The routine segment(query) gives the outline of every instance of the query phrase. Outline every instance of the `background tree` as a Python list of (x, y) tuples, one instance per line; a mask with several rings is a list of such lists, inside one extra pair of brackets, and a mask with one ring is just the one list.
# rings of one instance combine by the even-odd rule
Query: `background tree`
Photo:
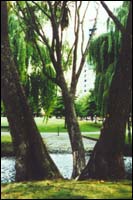
[[(123, 150), (125, 137), (126, 123), (129, 116), (130, 108), (131, 95), (132, 81), (132, 53), (131, 55), (132, 49), (132, 2), (130, 2), (128, 17), (126, 25), (126, 29), (120, 22), (116, 24), (116, 20), (114, 21), (118, 29), (121, 30), (122, 34), (121, 48), (119, 54), (118, 60), (116, 64), (115, 71), (110, 88), (109, 93), (109, 99), (107, 107), (107, 113), (105, 121), (102, 128), (100, 138), (95, 147), (92, 154), (90, 159), (87, 165), (81, 174), (79, 178), (80, 180), (83, 179), (93, 178), (98, 179), (122, 179), (125, 177), (125, 173), (123, 157)], [(112, 19), (116, 18), (111, 11)]]
[[(44, 72), (44, 70), (40, 61), (40, 58), (36, 49), (37, 48), (33, 48), (32, 43), (32, 38), (33, 40), (31, 33), (28, 31), (24, 32), (24, 26), (23, 21), (20, 21), (20, 20), (16, 14), (15, 10), (11, 7), (9, 14), (9, 16), (8, 23), (10, 44), (16, 67), (17, 66), (21, 82), (25, 90), (26, 95), (31, 108), (33, 113), (38, 116), (40, 115), (42, 107), (44, 109), (45, 115), (49, 116), (52, 111), (53, 105), (55, 101), (57, 93), (57, 86), (52, 82), (47, 77)], [(50, 60), (47, 52), (45, 47), (40, 46), (41, 50), (45, 56), (46, 58), (47, 72), (55, 74), (53, 73), (51, 66), (51, 60)]]
[(56, 118), (61, 118), (65, 116), (65, 112), (64, 105), (63, 101), (62, 96), (58, 96), (55, 104), (54, 109), (52, 113), (52, 115), (56, 116)]
[[(95, 88), (94, 90), (96, 99), (97, 108), (100, 115), (104, 117), (106, 115), (108, 98), (109, 94), (109, 90), (115, 70), (115, 66), (118, 59), (119, 49), (120, 49), (121, 37), (121, 33), (111, 20), (108, 17), (107, 24), (107, 30), (108, 32), (101, 35), (91, 41), (91, 44), (89, 49), (88, 62), (92, 64), (96, 73)], [(123, 26), (125, 26), (127, 18), (128, 12), (128, 8), (129, 2), (124, 2), (123, 5), (116, 10), (117, 18), (119, 19)]]
[[(65, 116), (72, 149), (73, 155), (73, 171), (72, 176), (75, 177), (80, 174), (85, 165), (85, 156), (83, 144), (80, 130), (76, 115), (74, 104), (77, 83), (82, 70), (90, 43), (93, 34), (91, 34), (86, 45), (84, 39), (84, 21), (88, 7), (89, 3), (87, 5), (81, 18), (80, 14), (81, 12), (82, 2), (74, 2), (73, 4), (75, 19), (73, 28), (75, 37), (74, 42), (68, 54), (64, 54), (63, 47), (64, 37), (64, 31), (68, 25), (69, 19), (68, 15), (69, 13), (69, 1), (61, 2), (63, 1), (47, 1), (38, 3), (34, 1), (30, 2), (24, 1), (24, 3), (17, 1), (18, 14), (20, 18), (22, 17), (25, 23), (25, 27), (28, 33), (31, 33), (33, 46), (37, 49), (44, 70), (47, 77), (59, 86), (61, 90), (65, 108)], [(46, 46), (49, 56), (52, 62), (52, 66), (55, 73), (54, 76), (46, 72), (46, 63), (44, 59), (45, 56), (39, 47), (39, 42)], [(52, 32), (52, 36), (51, 41), (47, 36), (44, 31), (43, 26), (45, 23), (40, 22), (37, 9), (41, 10), (40, 11), (41, 15), (48, 19), (51, 25)], [(72, 73), (71, 82), (69, 86), (67, 83), (64, 73), (66, 69), (69, 65), (70, 61), (72, 62)], [(77, 59), (78, 51), (79, 47), (81, 51), (81, 58), (78, 66)], [(82, 34), (82, 40), (80, 44), (79, 40), (79, 32), (83, 33)], [(96, 20), (95, 20), (93, 28), (96, 24)]]
[(88, 94), (86, 95), (81, 97), (75, 101), (75, 104), (77, 116), (81, 118), (81, 120), (84, 119), (89, 119), (86, 117), (90, 117), (93, 122), (94, 116), (94, 115), (98, 115), (97, 107), (96, 105), (95, 94), (93, 90), (90, 90)]
[(99, 114), (96, 103), (96, 99), (95, 94), (93, 90), (90, 90), (89, 93), (90, 93), (88, 98), (88, 102), (87, 111), (88, 116), (90, 116), (93, 121), (94, 116), (99, 116)]
[(77, 100), (76, 100), (75, 104), (77, 116), (80, 117), (81, 120), (86, 118), (88, 115), (88, 109), (87, 111), (88, 105), (88, 96), (90, 95), (86, 95), (82, 97), (81, 97)]
[(1, 68), (1, 79), (2, 99), (4, 103), (6, 110), (7, 116), (9, 123), (14, 149), (16, 158), (16, 162), (15, 166), (16, 170), (16, 181), (37, 180), (46, 179), (57, 178), (61, 177), (60, 173), (50, 157), (39, 133), (34, 121), (25, 96), (24, 91), (20, 83), (16, 67), (13, 60), (9, 45), (8, 30), (8, 18), (6, 1), (2, 1), (1, 4)]

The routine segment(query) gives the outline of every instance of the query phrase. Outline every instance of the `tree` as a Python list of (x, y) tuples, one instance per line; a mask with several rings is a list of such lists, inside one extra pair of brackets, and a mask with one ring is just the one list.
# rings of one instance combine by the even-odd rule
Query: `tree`
[(53, 109), (52, 115), (56, 116), (56, 118), (60, 118), (64, 117), (65, 113), (63, 101), (62, 96), (58, 96), (56, 102), (54, 106), (54, 111)]
[(6, 110), (7, 116), (9, 123), (14, 148), (16, 159), (16, 166), (15, 164), (16, 172), (16, 181), (36, 180), (57, 178), (61, 177), (60, 173), (50, 157), (47, 151), (45, 144), (44, 144), (34, 121), (25, 96), (24, 91), (20, 83), (16, 67), (14, 63), (9, 44), (7, 19), (8, 17), (6, 1), (2, 1), (1, 4), (1, 67), (2, 65), (1, 74), (1, 79), (2, 99), (4, 103)]
[[(27, 28), (28, 32), (30, 32), (32, 36), (32, 43), (37, 50), (41, 60), (47, 77), (59, 86), (61, 90), (65, 108), (65, 115), (68, 131), (72, 149), (73, 157), (73, 171), (72, 176), (75, 177), (80, 174), (82, 170), (85, 166), (85, 156), (82, 138), (79, 126), (76, 115), (74, 104), (77, 83), (85, 62), (85, 60), (90, 43), (93, 33), (90, 36), (87, 43), (85, 45), (84, 36), (84, 21), (88, 7), (89, 3), (87, 5), (81, 18), (80, 16), (82, 4), (82, 2), (73, 2), (74, 12), (75, 17), (74, 26), (73, 28), (75, 37), (74, 42), (67, 55), (63, 51), (63, 42), (64, 31), (68, 25), (69, 21), (69, 8), (68, 4), (72, 2), (66, 1), (47, 1), (38, 3), (34, 1), (30, 2), (25, 1), (24, 3), (16, 2), (19, 10), (18, 14), (20, 17), (22, 16)], [(51, 74), (46, 73), (46, 69), (47, 67), (44, 58), (44, 56), (40, 49), (38, 43), (40, 42), (46, 46), (48, 52), (50, 57), (55, 74), (53, 77)], [(42, 18), (47, 18), (51, 24), (52, 32), (52, 39), (50, 40), (45, 33), (43, 29), (44, 23), (40, 23), (37, 10), (38, 8), (44, 17)], [(72, 74), (70, 86), (67, 83), (64, 73), (68, 67), (71, 60), (72, 62)], [(81, 51), (81, 58), (78, 66), (77, 61), (79, 44)], [(82, 39), (81, 44), (79, 41), (79, 31), (82, 35)], [(95, 20), (93, 28), (96, 26), (96, 20)]]
[[(99, 112), (101, 116), (105, 116), (106, 112), (106, 107), (108, 100), (108, 96), (109, 88), (111, 83), (115, 68), (115, 59), (114, 52), (118, 52), (117, 51), (119, 47), (115, 44), (116, 38), (116, 34), (114, 33), (106, 33), (101, 35), (100, 36), (92, 41), (90, 46), (89, 53), (89, 63), (91, 59), (91, 63), (95, 66), (96, 75), (94, 92), (98, 111)], [(110, 43), (110, 39), (111, 37), (111, 41)], [(110, 46), (111, 44), (111, 48)], [(100, 48), (100, 52), (99, 50)]]
[(96, 102), (94, 94), (94, 92), (92, 89), (90, 92), (90, 96), (89, 97), (87, 111), (88, 109), (88, 116), (92, 116), (91, 117), (92, 120), (94, 116), (98, 116), (99, 114), (97, 108)]
[(88, 115), (88, 108), (87, 110), (88, 106), (88, 97), (89, 95), (88, 94), (84, 96), (79, 98), (75, 103), (75, 105), (77, 116), (81, 118), (82, 121), (82, 118), (86, 118)]
[[(88, 62), (94, 65), (94, 69), (96, 73), (95, 87), (94, 91), (95, 91), (96, 100), (97, 108), (100, 114), (103, 118), (106, 114), (108, 98), (109, 94), (109, 90), (115, 70), (115, 66), (118, 59), (119, 49), (120, 49), (121, 37), (121, 33), (111, 20), (110, 21), (110, 17), (107, 21), (107, 33), (102, 34), (93, 40), (92, 41), (90, 45), (88, 56)], [(122, 6), (121, 7), (117, 9), (116, 13), (118, 18), (124, 26), (126, 23), (128, 12), (128, 2), (124, 2)]]
[(124, 32), (122, 31), (122, 36), (121, 47), (117, 63), (116, 64), (116, 68), (115, 73), (113, 77), (109, 93), (109, 99), (107, 107), (107, 115), (101, 131), (100, 139), (99, 140), (94, 148), (93, 152), (89, 161), (87, 165), (81, 174), (79, 180), (91, 178), (100, 179), (123, 179), (125, 176), (124, 164), (123, 159), (123, 151), (125, 135), (126, 123), (129, 116), (130, 108), (132, 81), (132, 56), (131, 52), (132, 48), (132, 8), (132, 2), (130, 2), (129, 12), (127, 21), (126, 28), (123, 26), (121, 24), (119, 29), (119, 25), (120, 22), (116, 24), (120, 31), (122, 26), (122, 30), (124, 29)]
[[(31, 108), (34, 115), (39, 116), (41, 113), (42, 107), (44, 111), (47, 117), (51, 114), (56, 97), (57, 90), (57, 86), (47, 78), (44, 72), (41, 61), (40, 60), (37, 49), (32, 47), (32, 37), (29, 31), (25, 32), (24, 31), (24, 25), (22, 20), (20, 24), (20, 20), (13, 8), (11, 8), (8, 13), (9, 17), (8, 21), (9, 21), (8, 25), (9, 33), (9, 39), (13, 57), (19, 73), (20, 80), (24, 88), (25, 92), (27, 98)], [(50, 68), (51, 63), (46, 48), (39, 45), (41, 49), (41, 50), (45, 56), (46, 63), (47, 67), (46, 71), (54, 74), (51, 67)]]

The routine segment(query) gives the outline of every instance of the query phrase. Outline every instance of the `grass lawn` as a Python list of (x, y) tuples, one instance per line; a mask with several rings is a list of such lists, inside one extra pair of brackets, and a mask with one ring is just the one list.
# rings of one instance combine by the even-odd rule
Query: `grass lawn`
[[(40, 132), (58, 132), (58, 130), (61, 132), (67, 132), (67, 131), (64, 127), (64, 119), (52, 119), (52, 118), (48, 120), (48, 122), (46, 123), (43, 118), (38, 118), (40, 117), (36, 118), (35, 119), (36, 123)], [(81, 131), (84, 132), (92, 132), (99, 131), (101, 126), (103, 125), (100, 123), (96, 124), (92, 122), (84, 121), (79, 121)], [(1, 126), (8, 126), (7, 118), (3, 117), (1, 117)]]
[(114, 182), (94, 181), (95, 180), (89, 181), (76, 181), (56, 180), (50, 181), (46, 180), (48, 181), (29, 182), (17, 183), (5, 184), (0, 187), (2, 187), (1, 192), (1, 199), (131, 199), (132, 197), (132, 182), (127, 180), (119, 182)]

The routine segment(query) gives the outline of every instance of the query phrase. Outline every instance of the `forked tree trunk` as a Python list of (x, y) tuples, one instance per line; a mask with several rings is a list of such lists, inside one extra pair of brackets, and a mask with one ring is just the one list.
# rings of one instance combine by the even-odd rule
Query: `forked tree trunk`
[(1, 68), (2, 66), (1, 74), (2, 96), (3, 101), (5, 106), (11, 132), (16, 159), (16, 181), (38, 180), (45, 179), (50, 179), (57, 178), (61, 177), (60, 173), (50, 157), (39, 133), (35, 123), (24, 93), (20, 83), (18, 75), (17, 70), (14, 64), (9, 45), (8, 33), (7, 22), (7, 11), (6, 2), (2, 1), (1, 4), (1, 28), (2, 32), (1, 51)]
[(115, 74), (111, 85), (109, 97), (107, 116), (102, 129), (101, 132), (100, 138), (95, 147), (92, 154), (90, 159), (87, 165), (81, 174), (79, 180), (87, 179), (91, 178), (98, 179), (124, 179), (125, 175), (123, 156), (124, 141), (125, 137), (126, 123), (129, 115), (130, 109), (131, 94), (132, 80), (132, 57), (131, 52), (132, 19), (132, 4), (131, 2), (129, 14), (127, 22), (127, 25), (125, 33), (122, 38), (122, 44), (120, 54), (119, 56)]

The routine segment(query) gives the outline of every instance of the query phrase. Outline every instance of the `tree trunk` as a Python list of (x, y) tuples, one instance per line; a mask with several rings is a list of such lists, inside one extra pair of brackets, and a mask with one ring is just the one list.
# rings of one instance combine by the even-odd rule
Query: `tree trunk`
[(8, 33), (7, 22), (7, 11), (6, 2), (2, 1), (1, 6), (1, 22), (2, 38), (1, 45), (1, 64), (2, 68), (1, 73), (2, 97), (2, 99), (6, 108), (7, 117), (9, 122), (14, 149), (16, 157), (16, 166), (15, 164), (16, 172), (16, 181), (38, 180), (45, 179), (50, 179), (57, 178), (61, 177), (60, 173), (50, 157), (40, 135), (37, 128), (33, 118), (22, 87), (20, 83), (18, 75), (17, 70), (14, 64), (9, 45)]
[(129, 115), (130, 109), (131, 94), (132, 80), (132, 57), (131, 52), (132, 18), (132, 5), (130, 5), (130, 9), (125, 33), (122, 37), (122, 44), (120, 53), (116, 67), (116, 71), (112, 82), (109, 95), (109, 99), (107, 111), (107, 116), (102, 129), (101, 132), (100, 138), (96, 145), (94, 149), (91, 157), (87, 165), (81, 174), (79, 180), (87, 179), (91, 178), (98, 179), (124, 179), (125, 175), (123, 156), (123, 152), (125, 136), (126, 124)]
[(78, 176), (84, 168), (85, 166), (85, 153), (82, 138), (78, 122), (76, 115), (74, 104), (74, 99), (69, 92), (65, 83), (65, 80), (63, 84), (62, 82), (62, 93), (65, 109), (65, 115), (67, 127), (69, 135), (72, 150), (73, 158), (73, 168), (72, 177), (74, 178)]
[(127, 126), (128, 130), (128, 143), (131, 144), (131, 120), (129, 115), (127, 124), (128, 128)]

